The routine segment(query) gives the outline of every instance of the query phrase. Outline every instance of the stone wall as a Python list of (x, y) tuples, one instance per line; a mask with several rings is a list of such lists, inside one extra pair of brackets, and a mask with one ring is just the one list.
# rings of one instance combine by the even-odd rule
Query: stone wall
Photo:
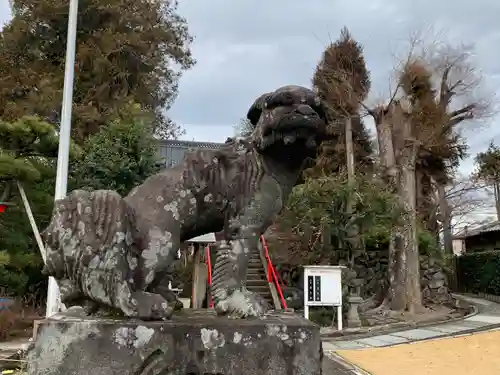
[[(376, 292), (381, 282), (385, 278), (388, 265), (388, 250), (371, 250), (355, 258), (354, 265), (355, 277), (362, 280), (361, 290), (363, 298), (367, 298)], [(421, 255), (420, 267), (422, 292), (425, 303), (441, 303), (451, 301), (451, 295), (448, 286), (447, 278), (440, 263), (433, 258), (427, 255)], [(345, 260), (339, 259), (339, 264), (347, 265)]]
[[(352, 270), (348, 269), (343, 273), (343, 279), (345, 284), (355, 287), (359, 287), (362, 297), (367, 298), (375, 294), (381, 284), (385, 280), (388, 263), (388, 251), (384, 249), (378, 250), (370, 250), (359, 254), (354, 260), (354, 266)], [(427, 255), (421, 255), (421, 261), (420, 265), (422, 293), (425, 303), (442, 303), (451, 301), (451, 296), (446, 275), (440, 262)], [(332, 263), (349, 267), (348, 260), (348, 255), (346, 251), (337, 250), (335, 253), (336, 257)], [(284, 272), (290, 272), (285, 266)], [(302, 289), (302, 284), (297, 287)]]
[(447, 278), (442, 265), (437, 261), (431, 257), (427, 256), (421, 256), (421, 283), (424, 302), (439, 303), (451, 302), (451, 295)]

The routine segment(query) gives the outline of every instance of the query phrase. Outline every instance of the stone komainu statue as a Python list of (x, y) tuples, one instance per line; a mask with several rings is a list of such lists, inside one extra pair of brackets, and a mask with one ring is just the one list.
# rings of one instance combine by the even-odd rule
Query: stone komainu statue
[(55, 204), (52, 221), (43, 234), (47, 249), (46, 274), (55, 277), (60, 286), (61, 300), (67, 307), (84, 305), (89, 315), (101, 308), (120, 310), (125, 316), (145, 319), (169, 319), (177, 298), (168, 289), (168, 267), (173, 261), (181, 242), (205, 233), (220, 232), (224, 238), (215, 265), (213, 291), (216, 309), (219, 314), (230, 314), (237, 317), (260, 316), (268, 309), (263, 299), (245, 288), (247, 264), (252, 251), (258, 251), (258, 238), (275, 220), (300, 176), (306, 159), (316, 156), (318, 146), (326, 137), (325, 111), (315, 92), (299, 86), (286, 86), (262, 96), (250, 107), (247, 117), (255, 127), (251, 137), (231, 139), (219, 150), (195, 150), (188, 152), (182, 164), (162, 171), (151, 177), (123, 198), (116, 192), (107, 190), (89, 191), (77, 190)]

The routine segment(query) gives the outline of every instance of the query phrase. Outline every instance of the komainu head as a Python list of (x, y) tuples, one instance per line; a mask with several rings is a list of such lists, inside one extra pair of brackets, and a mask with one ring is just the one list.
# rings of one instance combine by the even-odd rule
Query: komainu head
[(308, 158), (316, 156), (320, 144), (327, 138), (325, 109), (323, 103), (315, 92), (304, 87), (289, 85), (280, 88), (270, 93), (266, 93), (258, 98), (248, 111), (247, 117), (253, 126), (252, 141), (257, 149), (263, 154), (269, 154), (284, 161), (296, 164)]

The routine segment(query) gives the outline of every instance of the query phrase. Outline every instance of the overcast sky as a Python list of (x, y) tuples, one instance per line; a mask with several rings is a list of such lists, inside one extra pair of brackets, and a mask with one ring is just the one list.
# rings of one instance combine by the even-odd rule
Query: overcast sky
[[(474, 43), (479, 66), (488, 78), (490, 87), (496, 89), (500, 84), (500, 2), (496, 0), (478, 0), (474, 2), (462, 0), (343, 0), (276, 0), (264, 2), (256, 0), (180, 0), (180, 13), (187, 18), (191, 33), (195, 38), (193, 52), (198, 64), (181, 78), (179, 96), (169, 115), (187, 131), (184, 139), (203, 141), (223, 141), (234, 133), (234, 125), (245, 115), (249, 105), (259, 94), (286, 84), (310, 85), (313, 70), (326, 44), (337, 37), (341, 28), (347, 25), (355, 38), (364, 45), (367, 63), (372, 75), (372, 97), (380, 97), (387, 93), (389, 76), (394, 54), (402, 53), (410, 32), (430, 26), (448, 30), (448, 36), (458, 42)], [(500, 129), (494, 125), (500, 121), (492, 119), (490, 129), (467, 132), (472, 155), (486, 147), (488, 142), (495, 137), (500, 143)], [(0, 0), (0, 19), (2, 23), (9, 19), (8, 0)], [(463, 172), (471, 170), (472, 164), (470, 159), (463, 166)]]
[[(447, 30), (449, 38), (458, 42), (475, 43), (478, 65), (490, 79), (490, 86), (496, 89), (500, 84), (500, 30), (500, 2), (496, 0), (479, 0), (475, 2), (460, 0), (348, 0), (341, 1), (325, 0), (276, 0), (264, 2), (253, 0), (180, 0), (180, 13), (187, 18), (192, 35), (196, 38), (192, 50), (199, 63), (182, 77), (180, 88), (180, 94), (169, 115), (186, 129), (186, 139), (222, 141), (233, 133), (233, 125), (243, 116), (252, 100), (261, 93), (286, 84), (309, 85), (316, 64), (328, 40), (335, 39), (344, 25), (350, 29), (354, 37), (364, 45), (367, 63), (372, 75), (372, 96), (379, 97), (388, 92), (388, 82), (394, 54), (403, 53), (409, 34), (413, 31), (431, 26)], [(476, 153), (495, 137), (500, 141), (500, 128), (495, 127), (493, 121), (489, 130), (467, 132), (472, 153)], [(471, 160), (463, 164), (464, 172), (472, 168)]]

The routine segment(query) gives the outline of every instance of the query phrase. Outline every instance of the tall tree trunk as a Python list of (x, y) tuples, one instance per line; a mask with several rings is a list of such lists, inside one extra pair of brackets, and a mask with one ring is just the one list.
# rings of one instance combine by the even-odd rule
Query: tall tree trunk
[[(401, 310), (405, 308), (406, 304), (405, 281), (406, 283), (406, 262), (404, 254), (402, 251), (402, 243), (399, 228), (393, 228), (390, 238), (389, 248), (388, 285), (386, 299), (392, 310)], [(383, 174), (390, 189), (396, 191), (398, 184), (399, 186), (398, 169), (396, 163), (395, 150), (393, 140), (393, 129), (390, 122), (393, 112), (393, 108), (379, 108), (373, 115), (376, 127), (379, 151), (380, 162), (383, 169)]]
[[(352, 123), (352, 117), (350, 116), (345, 119), (345, 134), (346, 154), (346, 158), (349, 192), (346, 207), (346, 212), (348, 218), (353, 214), (355, 201), (353, 193), (353, 189), (355, 189), (355, 176), (354, 153)], [(357, 225), (353, 225), (347, 229), (348, 231), (347, 235), (350, 249), (349, 265), (353, 270), (356, 257), (362, 252), (362, 242), (360, 236), (360, 231)]]
[(402, 175), (400, 188), (400, 192), (404, 205), (405, 210), (403, 230), (402, 234), (404, 246), (404, 253), (406, 257), (406, 284), (407, 308), (410, 313), (414, 313), (420, 309), (422, 305), (422, 300), (420, 282), (420, 268), (417, 226), (416, 201), (415, 166), (414, 162), (415, 158), (412, 154), (416, 153), (415, 147), (407, 146), (404, 151), (406, 155), (401, 166)]
[[(350, 116), (345, 119), (345, 145), (347, 172), (347, 179), (349, 190), (349, 194), (347, 198), (346, 207), (346, 216), (349, 217), (353, 214), (354, 204), (353, 198), (352, 189), (354, 189), (354, 182), (355, 177), (354, 172), (354, 153), (353, 149), (352, 128), (352, 121)], [(351, 254), (350, 259), (352, 256), (352, 251), (357, 246), (355, 238), (357, 236), (357, 232), (355, 228), (349, 226), (347, 236), (351, 249)], [(353, 262), (353, 259), (349, 260)], [(350, 265), (352, 268), (353, 264)]]
[(452, 255), (453, 253), (452, 227), (451, 222), (451, 212), (445, 192), (445, 188), (444, 183), (440, 182), (436, 182), (437, 187), (439, 204), (439, 210), (440, 210), (443, 229), (443, 242), (445, 254)]
[(354, 159), (353, 135), (352, 130), (352, 117), (347, 117), (345, 121), (346, 151), (346, 160), (348, 176), (348, 184), (352, 187), (354, 183), (355, 178)]
[(500, 184), (499, 182), (495, 182), (493, 186), (494, 188), (495, 207), (496, 207), (497, 220), (500, 221)]
[(414, 138), (410, 113), (411, 107), (406, 103), (402, 102), (398, 104), (396, 119), (401, 127), (401, 139), (399, 143), (402, 148), (398, 154), (400, 157), (398, 161), (401, 170), (400, 189), (400, 196), (405, 210), (404, 217), (403, 232), (404, 253), (406, 258), (406, 308), (411, 313), (419, 312), (422, 308), (422, 298), (420, 282), (420, 265), (417, 226), (417, 209), (416, 205), (417, 201), (416, 182), (416, 160), (419, 147), (419, 142)]

